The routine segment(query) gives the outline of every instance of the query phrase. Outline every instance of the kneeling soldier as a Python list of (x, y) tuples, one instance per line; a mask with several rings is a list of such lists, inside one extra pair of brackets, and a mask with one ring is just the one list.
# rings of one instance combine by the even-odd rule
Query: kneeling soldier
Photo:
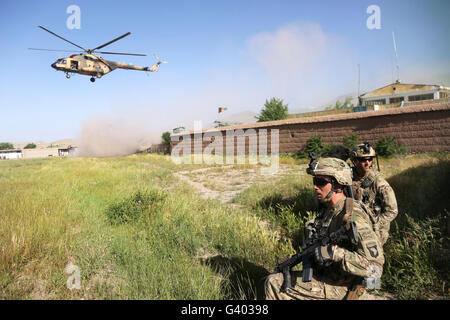
[[(352, 173), (350, 167), (342, 160), (335, 158), (326, 158), (312, 161), (306, 172), (313, 175), (314, 189), (317, 199), (321, 204), (317, 217), (305, 225), (305, 245), (311, 244), (316, 239), (332, 238), (332, 234), (351, 224), (357, 229), (356, 242), (344, 241), (336, 243), (322, 244), (313, 250), (311, 256), (311, 262), (313, 274), (309, 279), (302, 278), (302, 272), (293, 271), (289, 273), (291, 282), (286, 289), (282, 289), (284, 278), (283, 273), (275, 273), (268, 276), (265, 282), (266, 299), (343, 299), (350, 294), (353, 295), (355, 286), (363, 283), (364, 279), (380, 279), (384, 262), (384, 258), (382, 246), (365, 207), (354, 200), (345, 196), (343, 190), (352, 186)], [(304, 260), (302, 269), (306, 269)], [(305, 247), (304, 252), (309, 249)]]

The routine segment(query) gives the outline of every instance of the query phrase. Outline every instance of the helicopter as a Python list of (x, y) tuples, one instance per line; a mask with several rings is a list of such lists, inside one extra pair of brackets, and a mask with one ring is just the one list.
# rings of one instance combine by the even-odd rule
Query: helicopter
[[(146, 56), (146, 54), (124, 53), (96, 51), (131, 34), (130, 32), (124, 34), (116, 38), (93, 49), (86, 49), (68, 40), (41, 26), (38, 27), (63, 40), (83, 50), (83, 52), (78, 54), (73, 54), (68, 57), (58, 59), (50, 66), (56, 70), (64, 72), (68, 80), (71, 76), (71, 73), (74, 73), (91, 76), (90, 81), (95, 82), (96, 78), (100, 78), (106, 74), (119, 68), (121, 69), (147, 71), (152, 72), (158, 71), (160, 64), (169, 62), (165, 61), (160, 61), (158, 57), (154, 54), (157, 61), (152, 67), (145, 67), (107, 60), (94, 53), (106, 54), (140, 56)], [(59, 50), (35, 48), (27, 48), (31, 50), (49, 51), (74, 52), (67, 50)]]

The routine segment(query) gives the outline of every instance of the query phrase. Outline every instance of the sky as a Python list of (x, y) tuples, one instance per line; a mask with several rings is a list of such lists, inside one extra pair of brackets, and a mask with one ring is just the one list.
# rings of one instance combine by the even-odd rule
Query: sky
[[(395, 33), (401, 81), (405, 83), (423, 83), (450, 86), (450, 19), (450, 1), (427, 0), (419, 1), (410, 0), (274, 1), (258, 0), (196, 1), (45, 1), (1, 0), (0, 5), (0, 37), (2, 44), (0, 54), (0, 109), (1, 113), (0, 142), (36, 141), (53, 141), (69, 138), (90, 141), (103, 137), (98, 143), (127, 142), (145, 137), (158, 144), (162, 133), (179, 126), (193, 129), (194, 121), (201, 121), (205, 128), (220, 116), (217, 111), (219, 106), (225, 106), (229, 115), (247, 111), (259, 113), (267, 99), (274, 97), (283, 99), (291, 113), (314, 111), (340, 96), (358, 93), (358, 63), (360, 67), (360, 94), (390, 84), (397, 78), (392, 32)], [(38, 24), (85, 48), (93, 48), (130, 31), (130, 35), (102, 49), (106, 51), (144, 53), (147, 57), (103, 55), (106, 59), (150, 67), (156, 62), (153, 53), (170, 63), (161, 65), (160, 71), (152, 73), (118, 69), (91, 83), (88, 76), (75, 75), (66, 80), (65, 74), (50, 67), (54, 60), (72, 54), (68, 52), (33, 51), (26, 48), (64, 49), (78, 53), (77, 48), (40, 29)], [(80, 8), (80, 29), (69, 29), (66, 22), (73, 15), (66, 10), (73, 4)], [(378, 20), (374, 20), (374, 11), (366, 12), (372, 4), (379, 7)], [(380, 28), (368, 28), (376, 22)]]

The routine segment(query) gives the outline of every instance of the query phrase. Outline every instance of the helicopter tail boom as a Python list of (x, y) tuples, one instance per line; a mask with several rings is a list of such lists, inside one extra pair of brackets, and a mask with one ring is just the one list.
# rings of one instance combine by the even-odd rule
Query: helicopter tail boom
[(166, 62), (163, 62), (159, 61), (152, 66), (143, 67), (124, 63), (109, 61), (108, 62), (114, 69), (117, 68), (131, 70), (146, 71), (153, 72), (158, 71), (160, 64)]
[(117, 68), (130, 70), (147, 71), (146, 69), (149, 67), (145, 67), (128, 64), (119, 62), (108, 61), (112, 68), (116, 69)]

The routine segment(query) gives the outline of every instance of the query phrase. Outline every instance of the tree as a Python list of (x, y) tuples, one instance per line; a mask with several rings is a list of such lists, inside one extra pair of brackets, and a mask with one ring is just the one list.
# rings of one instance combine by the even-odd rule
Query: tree
[(266, 98), (266, 101), (264, 107), (261, 111), (260, 115), (256, 116), (257, 122), (280, 120), (286, 119), (288, 116), (288, 104), (284, 105), (282, 99), (280, 99), (273, 97), (269, 102)]
[(363, 139), (356, 134), (352, 133), (352, 134), (347, 135), (342, 138), (342, 142), (344, 146), (350, 150), (354, 149), (358, 144), (358, 140), (359, 141)]
[(170, 145), (171, 141), (170, 132), (167, 131), (162, 134), (162, 140), (161, 144), (166, 145)]
[(3, 150), (14, 149), (14, 148), (13, 144), (6, 142), (2, 142), (4, 143), (0, 143), (0, 150)]
[(36, 144), (32, 143), (27, 144), (24, 148), (25, 149), (32, 149), (36, 148)]
[(340, 110), (349, 108), (353, 108), (354, 106), (351, 102), (352, 98), (351, 96), (347, 96), (344, 102), (337, 100), (334, 106), (331, 105), (326, 108), (326, 110)]
[(313, 152), (317, 154), (321, 154), (324, 150), (324, 147), (322, 142), (322, 138), (323, 137), (314, 135), (309, 138), (306, 142), (302, 149), (295, 153), (296, 157), (301, 158), (308, 158), (310, 152)]
[(383, 137), (379, 138), (376, 144), (375, 149), (378, 155), (383, 156), (388, 158), (396, 154), (407, 154), (408, 152), (408, 146), (399, 144), (395, 141), (395, 137), (389, 136), (385, 136), (387, 137)]

